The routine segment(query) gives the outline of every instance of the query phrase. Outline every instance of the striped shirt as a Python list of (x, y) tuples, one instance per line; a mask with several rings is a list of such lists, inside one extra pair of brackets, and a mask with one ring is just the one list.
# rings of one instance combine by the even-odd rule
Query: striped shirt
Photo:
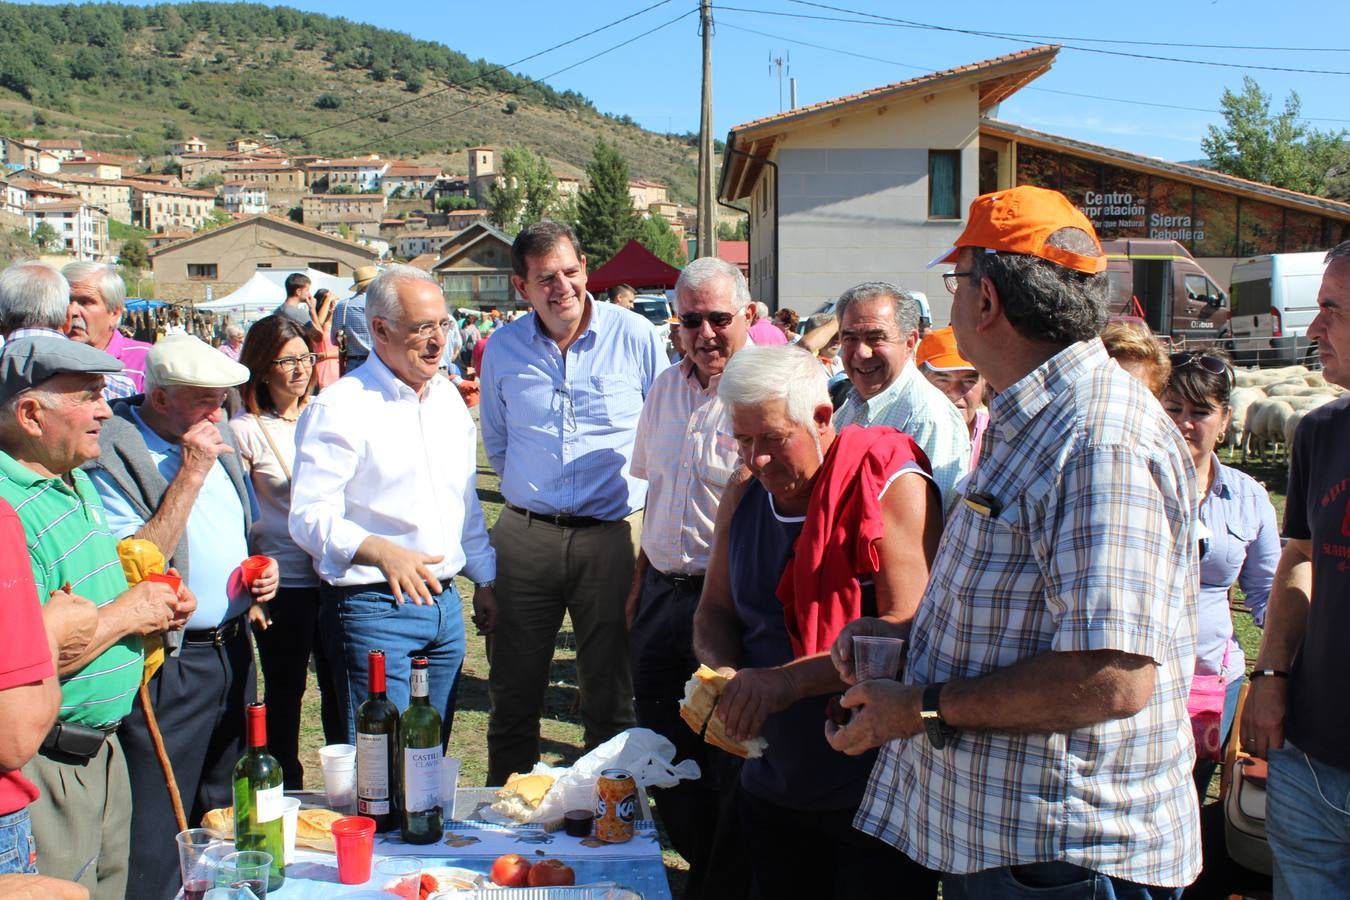
[[(129, 588), (117, 555), (116, 542), (108, 528), (102, 504), (84, 471), (77, 469), (71, 473), (73, 487), (60, 478), (44, 478), (0, 450), (0, 495), (16, 510), (25, 530), (38, 598), (45, 604), (51, 592), (69, 583), (72, 592), (103, 607)], [(143, 672), (141, 646), (138, 636), (128, 636), (115, 643), (79, 671), (61, 678), (62, 696), (59, 719), (97, 727), (114, 724), (129, 712)]]
[(631, 474), (648, 482), (647, 503), (642, 528), (642, 547), (652, 565), (666, 574), (701, 575), (706, 571), (718, 505), (725, 486), (742, 465), (739, 448), (731, 432), (728, 412), (716, 393), (720, 376), (712, 376), (706, 389), (699, 384), (692, 361), (686, 358), (658, 375), (644, 403), (633, 446)]
[(949, 510), (956, 497), (955, 486), (970, 468), (971, 452), (969, 429), (960, 413), (946, 396), (929, 382), (909, 359), (897, 379), (871, 399), (864, 399), (851, 387), (845, 401), (833, 417), (836, 432), (851, 424), (867, 426), (886, 425), (908, 434), (928, 457), (932, 470), (932, 476), (942, 496), (944, 510)]
[(1065, 861), (1108, 875), (1155, 886), (1178, 887), (1192, 882), (1200, 869), (1198, 809), (1191, 773), (1195, 755), (1185, 703), (1194, 666), (1198, 557), (1193, 468), (1182, 439), (1154, 398), (1114, 364), (1096, 339), (1069, 347), (996, 397), (981, 459), (966, 489), (1001, 500), (1002, 509), (989, 517), (959, 503), (947, 524), (912, 630), (904, 681), (920, 685), (972, 678), (1048, 652), (1118, 651), (1156, 661), (1156, 685), (1144, 708), (1134, 716), (1058, 733), (959, 732), (954, 743), (937, 751), (923, 735), (884, 746), (854, 824), (932, 869), (957, 874), (1045, 861)]

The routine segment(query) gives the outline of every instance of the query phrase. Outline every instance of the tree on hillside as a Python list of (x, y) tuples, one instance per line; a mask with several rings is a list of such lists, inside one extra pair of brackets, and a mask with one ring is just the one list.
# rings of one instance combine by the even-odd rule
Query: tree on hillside
[(1244, 77), (1241, 94), (1224, 89), (1221, 101), (1224, 120), (1223, 127), (1211, 125), (1201, 144), (1213, 167), (1224, 173), (1309, 194), (1324, 195), (1336, 168), (1350, 160), (1350, 147), (1345, 133), (1319, 132), (1300, 123), (1301, 104), (1297, 93), (1291, 91), (1279, 113), (1272, 113), (1270, 95), (1262, 91), (1255, 79)]
[(636, 238), (643, 246), (665, 262), (674, 266), (681, 267), (686, 263), (685, 249), (665, 217), (660, 215), (650, 215), (640, 221)]
[(488, 205), (489, 219), (502, 230), (513, 235), (523, 228), (545, 218), (557, 203), (557, 181), (547, 161), (524, 146), (513, 145), (503, 151), (499, 177), (488, 191)]
[(588, 186), (580, 192), (577, 205), (578, 215), (576, 226), (578, 237), (592, 267), (602, 264), (614, 256), (628, 240), (638, 235), (640, 221), (629, 192), (629, 165), (614, 145), (608, 144), (603, 138), (598, 140), (591, 162), (587, 166)]
[(32, 233), (33, 243), (43, 252), (52, 252), (60, 247), (60, 238), (53, 226), (48, 221), (42, 221), (37, 224)]
[(150, 267), (148, 252), (143, 242), (138, 237), (131, 237), (124, 242), (121, 248), (118, 259), (121, 265), (129, 269), (142, 270)]

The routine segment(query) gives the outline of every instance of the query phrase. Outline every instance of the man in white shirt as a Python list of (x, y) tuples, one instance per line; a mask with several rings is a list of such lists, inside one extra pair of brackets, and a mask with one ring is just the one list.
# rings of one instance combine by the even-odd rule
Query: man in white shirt
[(888, 425), (908, 434), (926, 454), (946, 509), (950, 508), (955, 497), (955, 484), (968, 470), (971, 451), (969, 433), (963, 418), (943, 393), (928, 382), (915, 367), (914, 356), (920, 338), (921, 310), (913, 293), (884, 282), (868, 282), (846, 290), (836, 303), (843, 363), (852, 385), (834, 417), (836, 431), (852, 424), (867, 426)]
[(320, 632), (333, 667), (338, 710), (349, 738), (355, 738), (355, 708), (366, 698), (368, 651), (381, 648), (386, 653), (389, 699), (401, 708), (408, 706), (411, 653), (430, 659), (430, 702), (443, 713), (443, 736), (448, 736), (453, 714), (454, 688), (466, 646), (460, 601), (451, 579), (461, 572), (475, 582), (474, 619), (481, 632), (490, 631), (495, 619), (495, 559), (476, 492), (476, 428), (456, 388), (438, 372), (450, 323), (441, 290), (425, 272), (406, 266), (391, 266), (372, 282), (366, 292), (366, 319), (374, 346), (370, 359), (312, 400), (299, 422), (289, 527), (294, 541), (314, 558), (321, 585)]

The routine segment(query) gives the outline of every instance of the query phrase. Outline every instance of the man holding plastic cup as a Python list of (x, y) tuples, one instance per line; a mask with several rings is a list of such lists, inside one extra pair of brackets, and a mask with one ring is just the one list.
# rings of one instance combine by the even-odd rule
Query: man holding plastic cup
[[(100, 455), (89, 471), (107, 510), (109, 526), (116, 537), (146, 538), (159, 546), (199, 600), (197, 611), (187, 623), (179, 656), (167, 658), (148, 690), (189, 821), (196, 822), (207, 809), (231, 805), (233, 767), (244, 750), (244, 708), (256, 695), (253, 658), (246, 626), (249, 606), (271, 601), (279, 581), (275, 563), (248, 586), (239, 565), (248, 556), (247, 535), (255, 511), (249, 483), (238, 461), (235, 439), (220, 411), (228, 388), (247, 380), (248, 370), (195, 337), (180, 335), (161, 339), (146, 357), (146, 394), (114, 402), (113, 416), (104, 426)], [(119, 732), (127, 751), (133, 799), (130, 896), (170, 899), (178, 888), (178, 866), (167, 852), (178, 829), (143, 710), (137, 707)]]
[[(741, 832), (760, 896), (891, 896), (902, 883), (908, 897), (933, 896), (937, 879), (882, 842), (853, 830), (852, 822), (871, 769), (871, 758), (849, 758), (829, 748), (823, 730), (828, 695), (844, 689), (827, 652), (842, 628), (862, 615), (879, 616), (906, 628), (919, 601), (941, 529), (941, 499), (924, 455), (911, 438), (890, 428), (851, 426), (835, 433), (825, 371), (809, 351), (792, 347), (745, 347), (727, 363), (716, 391), (729, 413), (732, 433), (753, 478), (728, 488), (719, 505), (705, 584), (694, 622), (694, 647), (700, 661), (730, 679), (715, 710), (733, 741), (764, 737), (763, 756), (747, 758), (741, 769)], [(813, 861), (810, 866), (782, 866), (784, 859)]]

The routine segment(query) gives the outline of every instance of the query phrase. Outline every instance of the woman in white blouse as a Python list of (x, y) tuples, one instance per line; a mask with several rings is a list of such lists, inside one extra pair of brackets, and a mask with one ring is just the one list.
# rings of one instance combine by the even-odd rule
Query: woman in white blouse
[(319, 604), (319, 582), (310, 557), (294, 544), (289, 534), (288, 523), (297, 419), (314, 391), (316, 355), (300, 327), (287, 317), (274, 315), (259, 320), (249, 331), (238, 360), (250, 370), (250, 378), (241, 388), (243, 407), (231, 420), (245, 470), (249, 473), (260, 510), (250, 533), (250, 552), (276, 558), (280, 568), (281, 584), (271, 604), (256, 605), (248, 612), (257, 640), (266, 687), (268, 747), (282, 765), (286, 789), (303, 788), (303, 771), (297, 755), (301, 702), (306, 685), (307, 665), (312, 650), (321, 693), (325, 734), (338, 741), (330, 690), (327, 685), (328, 669), (315, 636)]

